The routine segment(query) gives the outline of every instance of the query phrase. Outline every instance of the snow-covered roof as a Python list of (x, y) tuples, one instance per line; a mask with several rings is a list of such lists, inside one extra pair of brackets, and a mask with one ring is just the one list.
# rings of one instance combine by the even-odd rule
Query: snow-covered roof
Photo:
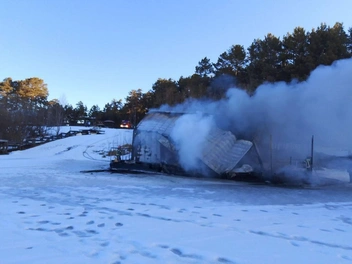
[(175, 124), (175, 122), (182, 114), (178, 113), (160, 112), (152, 112), (145, 116), (145, 118), (138, 124), (137, 129), (141, 131), (155, 132), (162, 135), (166, 136), (170, 135), (171, 131)]

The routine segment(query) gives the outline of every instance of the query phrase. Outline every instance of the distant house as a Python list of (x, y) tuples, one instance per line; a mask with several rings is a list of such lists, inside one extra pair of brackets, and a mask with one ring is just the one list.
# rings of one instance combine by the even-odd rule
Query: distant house
[(113, 128), (117, 127), (115, 126), (115, 122), (112, 120), (105, 120), (104, 122), (103, 120), (104, 127)]
[(8, 141), (6, 140), (0, 139), (0, 154), (8, 154)]

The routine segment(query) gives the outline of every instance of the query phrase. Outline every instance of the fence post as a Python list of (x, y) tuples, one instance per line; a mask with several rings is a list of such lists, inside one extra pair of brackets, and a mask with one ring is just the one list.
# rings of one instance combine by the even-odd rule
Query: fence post
[(311, 142), (311, 154), (310, 167), (310, 171), (313, 171), (313, 166), (314, 150), (314, 135), (312, 135)]
[(272, 147), (273, 149), (272, 142), (272, 135), (270, 135), (270, 164), (271, 176), (273, 173), (273, 160), (272, 153), (273, 155), (273, 151)]

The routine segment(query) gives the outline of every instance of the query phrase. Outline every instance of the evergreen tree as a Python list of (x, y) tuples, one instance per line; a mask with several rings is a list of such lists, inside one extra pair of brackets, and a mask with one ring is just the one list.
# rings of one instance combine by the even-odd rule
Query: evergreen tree
[(202, 76), (198, 74), (193, 74), (192, 76), (184, 78), (185, 77), (180, 77), (180, 78), (177, 83), (178, 86), (181, 94), (182, 94), (182, 102), (187, 99), (190, 98), (201, 98), (207, 96), (207, 91), (211, 80), (212, 79), (204, 75)]
[(107, 120), (111, 120), (118, 124), (120, 123), (123, 117), (122, 118), (122, 113), (121, 111), (123, 107), (123, 104), (121, 99), (118, 100), (114, 99), (109, 103), (105, 104), (104, 109), (103, 109), (101, 118), (103, 121)]
[(243, 46), (239, 45), (233, 45), (229, 50), (221, 54), (218, 59), (217, 63), (213, 64), (216, 70), (216, 75), (218, 76), (224, 74), (226, 74), (238, 77), (239, 75), (243, 70), (246, 64), (246, 52)]
[(252, 45), (248, 48), (249, 60), (248, 71), (250, 83), (250, 88), (255, 89), (256, 87), (264, 82), (270, 82), (281, 81), (285, 79), (283, 70), (286, 64), (283, 50), (283, 46), (281, 40), (275, 36), (269, 33), (265, 36), (264, 40), (257, 39), (253, 41)]
[(348, 51), (348, 37), (343, 29), (343, 25), (341, 23), (337, 23), (331, 28), (324, 23), (323, 23), (315, 30), (313, 29), (309, 36), (309, 53), (312, 59), (314, 65), (313, 69), (320, 65), (330, 65), (337, 60), (351, 57)]
[(283, 40), (284, 54), (286, 60), (285, 71), (287, 77), (286, 81), (291, 81), (292, 79), (296, 79), (300, 81), (306, 80), (314, 66), (310, 57), (308, 47), (308, 35), (302, 27), (296, 27), (291, 35), (291, 32), (284, 36)]
[(176, 82), (171, 79), (160, 79), (160, 78), (153, 84), (152, 88), (153, 96), (153, 107), (157, 108), (164, 104), (173, 105), (182, 102), (182, 97), (177, 85)]
[(209, 59), (206, 57), (205, 57), (197, 64), (199, 65), (195, 67), (196, 71), (195, 70), (196, 74), (197, 74), (204, 78), (205, 77), (210, 77), (212, 76), (214, 72), (214, 68), (212, 63), (210, 63), (210, 59)]
[(350, 28), (349, 28), (347, 36), (347, 49), (351, 57), (352, 55), (352, 27)]

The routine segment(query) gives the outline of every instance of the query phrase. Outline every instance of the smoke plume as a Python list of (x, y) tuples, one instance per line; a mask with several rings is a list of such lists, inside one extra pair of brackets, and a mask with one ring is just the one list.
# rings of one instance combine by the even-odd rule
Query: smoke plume
[(208, 116), (198, 114), (180, 119), (176, 124), (172, 137), (178, 144), (181, 159), (186, 166), (194, 167), (194, 158), (201, 153), (202, 138), (215, 122), (220, 128), (232, 131), (236, 137), (255, 141), (262, 149), (266, 157), (270, 137), (272, 137), (273, 148), (281, 151), (282, 156), (302, 158), (309, 155), (311, 137), (314, 135), (315, 145), (319, 147), (348, 150), (352, 150), (352, 59), (338, 60), (330, 66), (321, 66), (314, 70), (305, 82), (294, 81), (288, 84), (283, 82), (264, 84), (258, 87), (254, 95), (250, 96), (244, 91), (235, 87), (228, 89), (225, 99), (219, 101), (195, 100), (189, 100), (175, 107), (163, 106), (158, 110), (192, 113), (200, 112), (213, 115), (214, 119), (211, 122)]
[(200, 112), (193, 114), (189, 114), (181, 116), (176, 122), (174, 127), (170, 135), (174, 141), (179, 155), (179, 161), (183, 166), (186, 171), (195, 170), (199, 167), (199, 160), (201, 156), (203, 145), (204, 147), (204, 141), (209, 132), (211, 127), (215, 125), (214, 121), (212, 116), (203, 116)]

